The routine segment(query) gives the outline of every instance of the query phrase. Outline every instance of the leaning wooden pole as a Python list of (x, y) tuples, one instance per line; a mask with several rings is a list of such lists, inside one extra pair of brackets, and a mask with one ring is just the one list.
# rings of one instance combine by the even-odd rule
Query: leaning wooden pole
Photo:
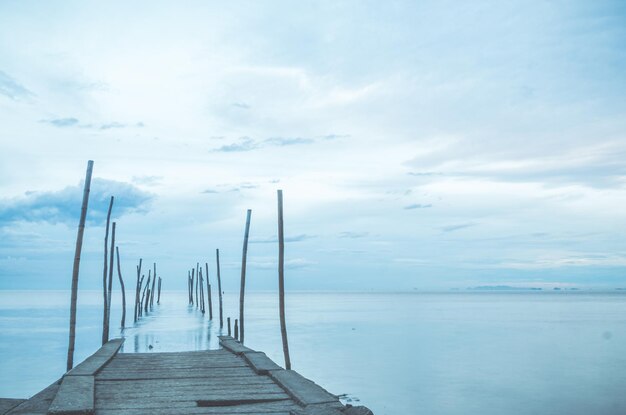
[(80, 260), (82, 250), (82, 246), (89, 196), (91, 180), (94, 162), (89, 159), (87, 168), (79, 223), (75, 251), (72, 276), (70, 313), (69, 334), (69, 339), (67, 360), (66, 371), (73, 369), (73, 360), (75, 345), (76, 308), (77, 304), (77, 296)]
[(140, 257), (139, 264), (137, 267), (137, 280), (135, 294), (135, 305), (134, 318), (134, 322), (137, 322), (139, 315), (139, 303), (141, 287), (140, 278), (142, 260)]
[(278, 231), (279, 253), (278, 265), (279, 287), (279, 304), (280, 324), (285, 364), (285, 369), (290, 370), (291, 366), (288, 343), (286, 326), (285, 311), (284, 282), (284, 233), (283, 210), (283, 197), (282, 190), (277, 190), (278, 204)]
[(121, 324), (121, 328), (125, 328), (126, 308), (126, 303), (125, 288), (121, 271), (119, 251), (119, 247), (116, 247), (117, 268), (119, 281), (120, 282), (122, 298), (122, 311)]
[(103, 314), (102, 337), (102, 345), (104, 345), (107, 341), (105, 333), (105, 328), (107, 319), (108, 311), (107, 277), (108, 275), (108, 252), (109, 248), (108, 241), (111, 214), (114, 201), (114, 196), (111, 196), (107, 215), (105, 232), (104, 245), (104, 254), (103, 277), (103, 298), (104, 302), (103, 307)]
[(209, 274), (208, 263), (205, 263), (206, 273), (207, 294), (208, 299), (207, 297), (209, 312), (209, 319), (211, 320), (213, 319), (212, 304), (211, 290), (211, 286), (209, 278)]
[(107, 293), (107, 302), (106, 319), (104, 328), (103, 341), (106, 343), (109, 339), (110, 320), (111, 310), (112, 284), (114, 264), (115, 254), (114, 248), (115, 244), (116, 222), (112, 222), (111, 237), (110, 257), (108, 282)]
[(158, 279), (158, 289), (157, 304), (160, 304), (161, 286), (162, 282), (162, 278), (160, 276)]
[(154, 271), (153, 274), (153, 278), (151, 290), (150, 303), (150, 308), (154, 307), (153, 306), (155, 289), (157, 275), (156, 268), (156, 263), (153, 263), (153, 267)]
[(219, 301), (219, 312), (220, 324), (220, 328), (223, 328), (223, 315), (222, 296), (221, 279), (220, 270), (219, 253), (219, 249), (216, 249), (216, 255), (217, 277), (218, 281)]
[(242, 254), (241, 280), (240, 289), (239, 314), (239, 338), (241, 343), (244, 344), (244, 308), (245, 286), (246, 267), (247, 255), (249, 233), (251, 214), (252, 211), (248, 208), (247, 213)]

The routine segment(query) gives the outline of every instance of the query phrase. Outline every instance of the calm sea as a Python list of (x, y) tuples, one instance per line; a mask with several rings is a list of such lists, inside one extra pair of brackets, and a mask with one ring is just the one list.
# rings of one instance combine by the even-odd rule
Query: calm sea
[[(419, 414), (463, 415), (590, 414), (626, 414), (626, 293), (548, 292), (453, 292), (447, 293), (366, 294), (356, 293), (287, 293), (287, 322), (293, 368), (336, 394), (343, 394), (344, 402), (366, 404), (377, 415)], [(59, 378), (64, 372), (67, 342), (69, 293), (61, 291), (0, 291), (0, 397), (28, 397)], [(195, 308), (188, 307), (185, 292), (163, 292), (161, 305), (134, 326), (131, 304), (127, 315), (127, 329), (119, 331), (120, 308), (118, 298), (114, 298), (113, 336), (126, 336), (123, 352), (199, 350), (218, 347), (217, 300), (213, 324)], [(276, 296), (268, 293), (248, 293), (246, 297), (246, 345), (264, 351), (279, 364), (283, 364)], [(99, 347), (101, 326), (101, 296), (99, 292), (82, 291), (79, 296), (76, 362), (81, 361)], [(237, 317), (237, 294), (226, 292), (225, 297), (225, 316)]]

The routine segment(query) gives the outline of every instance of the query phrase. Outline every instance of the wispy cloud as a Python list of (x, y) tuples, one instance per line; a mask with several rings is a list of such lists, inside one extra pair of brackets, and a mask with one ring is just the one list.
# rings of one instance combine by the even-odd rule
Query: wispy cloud
[(265, 140), (264, 142), (266, 145), (281, 146), (285, 146), (301, 144), (312, 144), (315, 140), (310, 138), (292, 137), (273, 137)]
[(431, 208), (432, 206), (432, 204), (411, 204), (406, 206), (402, 209), (408, 210), (419, 209)]
[(439, 229), (444, 232), (452, 232), (471, 227), (476, 225), (475, 223), (471, 223), (467, 222), (469, 223), (456, 224), (444, 226), (440, 227)]
[(244, 152), (253, 150), (259, 148), (260, 144), (256, 141), (248, 137), (241, 137), (238, 142), (222, 146), (212, 151), (219, 152)]
[(14, 79), (4, 72), (0, 70), (0, 94), (5, 96), (13, 100), (18, 100), (18, 99), (31, 97), (34, 94), (20, 84)]
[(76, 118), (72, 117), (68, 117), (66, 118), (60, 118), (54, 119), (40, 120), (40, 122), (45, 123), (47, 123), (60, 128), (75, 126), (79, 124), (79, 120)]
[(333, 135), (329, 135), (317, 138), (295, 137), (272, 137), (262, 140), (256, 140), (246, 136), (233, 143), (221, 146), (213, 150), (215, 152), (244, 152), (258, 149), (266, 147), (284, 147), (288, 146), (313, 144), (320, 141), (327, 141), (343, 136)]
[(246, 110), (251, 108), (250, 105), (244, 102), (235, 102), (231, 104), (233, 105), (232, 106), (242, 109), (246, 109)]
[[(82, 198), (83, 184), (69, 186), (61, 190), (44, 192), (27, 192), (24, 197), (0, 200), (0, 226), (15, 222), (45, 222), (53, 224), (60, 223), (71, 225), (75, 225), (79, 217)], [(87, 220), (92, 224), (103, 224), (106, 217), (110, 196), (115, 196), (113, 217), (118, 218), (128, 213), (135, 212), (146, 212), (153, 197), (150, 193), (145, 192), (128, 183), (96, 178), (92, 180)]]
[[(305, 240), (312, 239), (316, 237), (316, 235), (302, 234), (298, 235), (286, 236), (284, 237), (285, 242), (300, 242)], [(250, 243), (278, 243), (278, 238), (275, 234), (274, 236), (263, 238), (254, 238), (250, 240)]]
[(81, 124), (79, 119), (74, 117), (66, 117), (64, 118), (42, 119), (40, 122), (49, 124), (55, 127), (61, 128), (70, 127), (75, 127), (89, 129), (94, 129), (103, 130), (127, 128), (131, 127), (140, 128), (144, 127), (144, 122), (139, 122), (131, 124), (121, 123), (116, 121), (100, 124), (85, 123)]
[(346, 232), (341, 232), (339, 235), (340, 238), (352, 238), (350, 239), (364, 238), (370, 235), (370, 233), (368, 232), (362, 232), (344, 231)]

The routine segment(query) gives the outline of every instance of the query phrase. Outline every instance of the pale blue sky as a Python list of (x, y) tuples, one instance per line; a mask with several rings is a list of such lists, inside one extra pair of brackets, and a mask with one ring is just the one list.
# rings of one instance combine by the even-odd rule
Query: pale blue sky
[(626, 3), (619, 1), (462, 1), (168, 2), (1, 1), (0, 14), (0, 288), (68, 288), (80, 201), (80, 184), (88, 158), (95, 160), (94, 183), (82, 265), (81, 288), (99, 288), (104, 212), (110, 193), (119, 198), (114, 213), (125, 274), (132, 279), (136, 260), (157, 261), (168, 288), (185, 289), (186, 269), (197, 261), (214, 261), (214, 248), (222, 249), (226, 289), (236, 288), (246, 208), (253, 209), (248, 277), (252, 289), (276, 288), (276, 188), (285, 192), (288, 289), (396, 290), (443, 289), (481, 285), (626, 287), (626, 55)]

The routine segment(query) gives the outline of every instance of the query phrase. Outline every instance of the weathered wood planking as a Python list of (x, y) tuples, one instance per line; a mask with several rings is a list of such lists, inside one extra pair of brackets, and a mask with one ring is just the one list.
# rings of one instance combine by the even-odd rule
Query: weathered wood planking
[(118, 353), (122, 340), (112, 340), (56, 383), (29, 400), (21, 403), (7, 413), (15, 415), (38, 414), (93, 414), (100, 415), (181, 414), (299, 415), (372, 415), (366, 408), (346, 408), (339, 402), (338, 398), (294, 371), (281, 368), (264, 354), (245, 347), (230, 337), (222, 335), (220, 342), (224, 349), (211, 351), (168, 353)]
[(11, 415), (43, 415), (47, 414), (48, 409), (55, 396), (61, 382), (60, 380), (55, 382), (37, 394), (17, 406), (7, 413)]
[(10, 410), (14, 408), (25, 401), (25, 399), (0, 398), (0, 414), (4, 414), (8, 412)]

